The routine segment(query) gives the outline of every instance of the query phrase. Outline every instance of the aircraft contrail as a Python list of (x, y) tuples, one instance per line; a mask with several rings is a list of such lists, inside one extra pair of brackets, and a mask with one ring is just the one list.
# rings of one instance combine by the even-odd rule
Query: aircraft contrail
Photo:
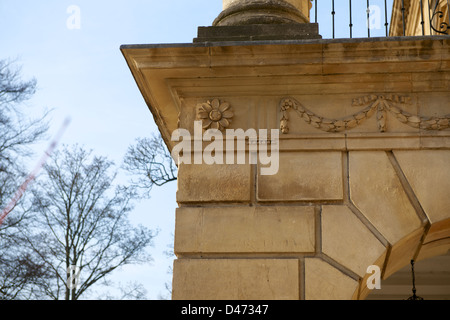
[(37, 164), (32, 172), (28, 175), (26, 179), (19, 188), (16, 192), (14, 196), (9, 203), (2, 212), (0, 216), (0, 227), (4, 220), (9, 213), (13, 210), (17, 203), (23, 195), (29, 185), (35, 178), (46, 162), (56, 147), (61, 137), (68, 126), (70, 122), (70, 118), (69, 117), (65, 119), (63, 124), (58, 132), (41, 158)]

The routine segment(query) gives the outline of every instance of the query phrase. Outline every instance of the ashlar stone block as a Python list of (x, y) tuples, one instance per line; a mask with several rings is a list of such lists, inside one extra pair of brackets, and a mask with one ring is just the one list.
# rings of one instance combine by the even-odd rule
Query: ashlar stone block
[(314, 208), (309, 206), (281, 207), (240, 207), (186, 207), (178, 208), (176, 212), (175, 243), (174, 247), (176, 255), (181, 256), (188, 254), (244, 254), (251, 255), (267, 253), (267, 254), (310, 253), (315, 251), (315, 217)]
[(394, 151), (394, 154), (400, 166), (431, 223), (438, 222), (450, 218), (450, 198), (449, 194), (450, 186), (450, 150), (422, 150), (408, 151)]
[(179, 165), (178, 176), (177, 203), (202, 202), (250, 202), (253, 185), (250, 164), (216, 164), (212, 165), (204, 164), (185, 164), (183, 163)]
[(277, 174), (273, 175), (258, 175), (257, 185), (258, 189), (257, 193), (259, 201), (303, 201), (326, 200), (343, 200), (343, 181), (342, 158), (341, 152), (280, 152), (279, 159), (279, 169)]
[(299, 262), (295, 259), (180, 259), (174, 261), (174, 272), (172, 294), (174, 300), (186, 299), (191, 300), (299, 300)]
[(391, 244), (395, 244), (401, 239), (416, 230), (421, 226), (421, 222), (404, 189), (386, 153), (382, 151), (355, 151), (349, 153), (349, 169), (350, 197), (355, 205), (372, 224)]
[(354, 280), (326, 262), (318, 258), (307, 258), (305, 261), (305, 300), (347, 300), (352, 299), (354, 293), (358, 286), (358, 281)]
[(323, 206), (321, 219), (322, 223), (322, 252), (337, 262), (353, 271), (361, 277), (365, 276), (368, 266), (373, 264), (384, 253), (386, 249), (368, 228), (356, 216), (347, 206)]

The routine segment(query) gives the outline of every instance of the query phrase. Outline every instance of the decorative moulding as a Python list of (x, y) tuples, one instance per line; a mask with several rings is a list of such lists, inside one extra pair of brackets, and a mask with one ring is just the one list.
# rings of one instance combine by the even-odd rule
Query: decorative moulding
[(353, 99), (352, 106), (367, 106), (355, 114), (339, 119), (330, 119), (320, 116), (304, 107), (302, 104), (292, 97), (283, 98), (280, 102), (280, 110), (282, 114), (280, 122), (280, 129), (283, 134), (289, 133), (289, 111), (293, 110), (307, 123), (316, 128), (326, 132), (340, 132), (352, 129), (356, 127), (376, 113), (379, 132), (385, 132), (387, 115), (389, 113), (395, 116), (397, 120), (409, 126), (426, 130), (442, 130), (450, 128), (450, 114), (440, 117), (425, 117), (411, 114), (401, 109), (399, 105), (411, 104), (411, 98), (406, 96), (394, 95), (367, 95), (359, 98)]

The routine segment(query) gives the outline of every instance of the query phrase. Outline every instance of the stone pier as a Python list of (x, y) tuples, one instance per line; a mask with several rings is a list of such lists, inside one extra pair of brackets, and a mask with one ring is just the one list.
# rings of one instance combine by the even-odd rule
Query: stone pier
[(210, 27), (200, 28), (194, 43), (175, 45), (124, 45), (121, 50), (170, 151), (178, 142), (171, 139), (174, 130), (183, 129), (193, 134), (195, 121), (201, 121), (204, 129), (279, 130), (279, 171), (273, 175), (261, 175), (263, 163), (199, 164), (179, 163), (175, 239), (174, 248), (176, 256), (173, 271), (173, 299), (364, 299), (370, 292), (367, 286), (368, 267), (377, 265), (383, 279), (410, 263), (411, 258), (418, 260), (445, 252), (450, 248), (450, 130), (450, 41), (448, 37), (423, 37), (323, 40), (314, 31), (308, 35), (310, 0), (266, 1), (224, 0), (224, 10)]

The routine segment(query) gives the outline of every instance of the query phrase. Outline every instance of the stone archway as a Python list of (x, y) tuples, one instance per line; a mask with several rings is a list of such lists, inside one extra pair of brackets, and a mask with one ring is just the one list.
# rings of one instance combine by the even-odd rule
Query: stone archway
[[(409, 258), (415, 260), (416, 264), (428, 259), (441, 256), (448, 254), (450, 247), (450, 218), (432, 225), (429, 227), (425, 227), (418, 244), (417, 243), (417, 233), (413, 233), (402, 240), (400, 245), (396, 250), (403, 251), (408, 251), (412, 247), (417, 246), (417, 250), (414, 255)], [(398, 261), (393, 262), (394, 268), (389, 269), (389, 274), (386, 273), (382, 274), (382, 279), (385, 280), (394, 275), (401, 269), (409, 271), (410, 269), (410, 263), (404, 259), (398, 259)], [(358, 295), (358, 299), (366, 299), (371, 293), (364, 284), (366, 284), (367, 276), (362, 282), (363, 286), (360, 287), (360, 291)], [(378, 296), (383, 300), (383, 295)], [(381, 256), (379, 261), (384, 259)], [(407, 295), (403, 298), (406, 299)], [(384, 261), (386, 264), (386, 259)]]
[(367, 266), (374, 265), (380, 267), (382, 280), (387, 278), (405, 266), (409, 265), (412, 259), (418, 261), (446, 253), (450, 248), (450, 216), (448, 190), (450, 190), (450, 174), (447, 168), (450, 161), (450, 153), (446, 150), (429, 150), (395, 151), (386, 152), (376, 151), (354, 151), (348, 153), (348, 187), (348, 200), (346, 205), (325, 205), (320, 207), (320, 237), (319, 254), (305, 258), (305, 299), (365, 299), (370, 292), (367, 286), (367, 279), (372, 274), (367, 273)]
[[(417, 296), (425, 300), (450, 300), (450, 250), (447, 253), (431, 257), (414, 262), (414, 283)], [(392, 275), (388, 278), (381, 281), (379, 289), (371, 291), (365, 300), (406, 300), (413, 295), (413, 276), (411, 265), (407, 265)]]

